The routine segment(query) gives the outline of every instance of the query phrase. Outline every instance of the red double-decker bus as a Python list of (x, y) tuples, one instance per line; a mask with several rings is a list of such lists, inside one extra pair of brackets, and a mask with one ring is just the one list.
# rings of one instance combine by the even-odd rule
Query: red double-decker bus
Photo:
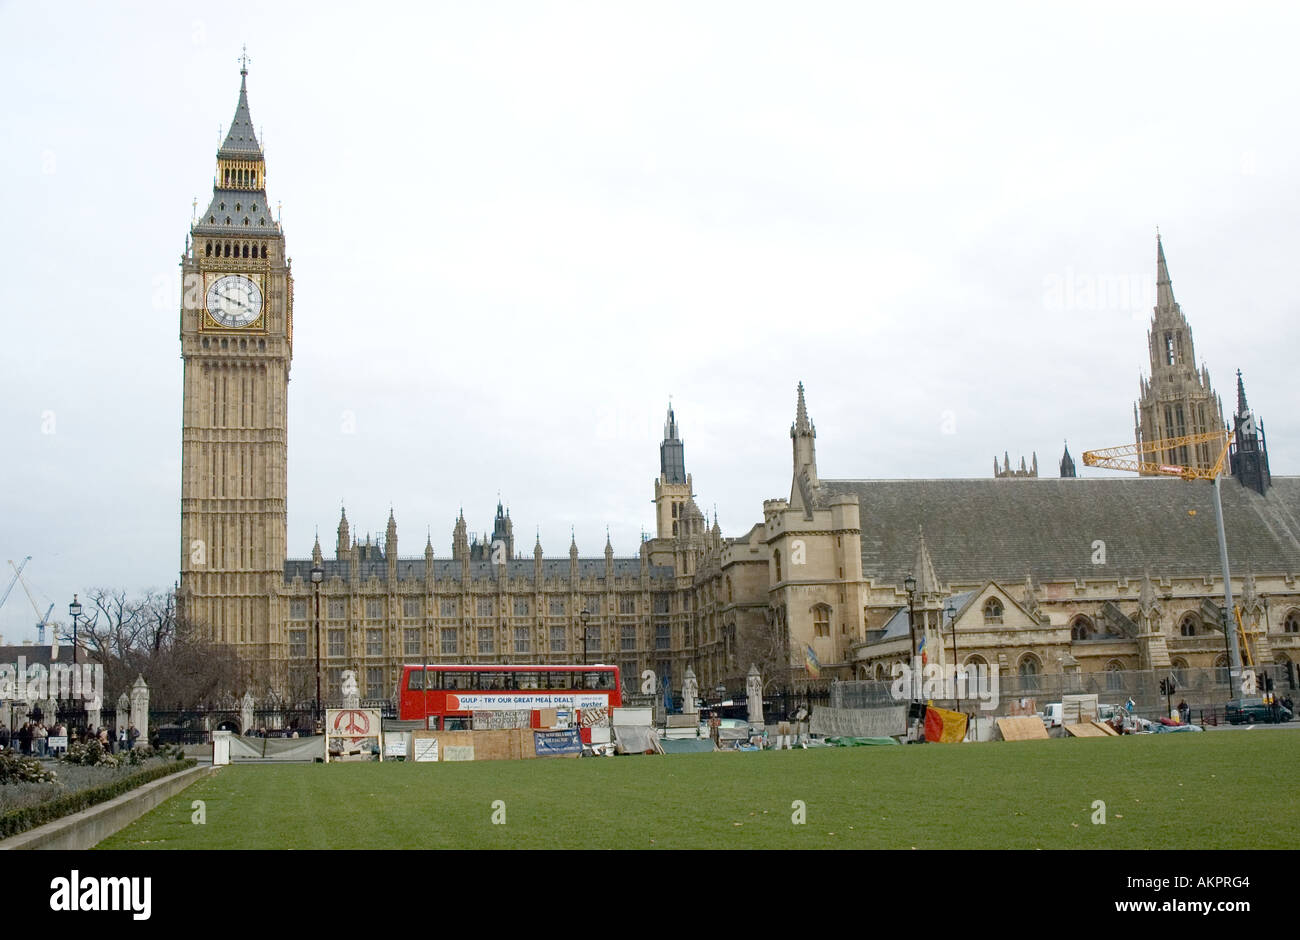
[(398, 719), (424, 721), (428, 728), (438, 730), (469, 730), (474, 712), (509, 711), (531, 711), (531, 727), (539, 727), (539, 711), (551, 709), (570, 713), (572, 726), (580, 728), (583, 741), (590, 744), (590, 725), (602, 721), (607, 726), (608, 709), (621, 705), (620, 677), (617, 665), (403, 665), (398, 690)]

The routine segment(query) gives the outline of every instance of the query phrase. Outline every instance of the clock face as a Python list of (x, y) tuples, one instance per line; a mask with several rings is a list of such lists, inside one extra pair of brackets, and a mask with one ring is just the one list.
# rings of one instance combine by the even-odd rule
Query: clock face
[(254, 280), (242, 275), (226, 275), (217, 279), (209, 286), (206, 297), (208, 312), (217, 323), (228, 328), (242, 328), (256, 321), (261, 314), (263, 299), (261, 289)]

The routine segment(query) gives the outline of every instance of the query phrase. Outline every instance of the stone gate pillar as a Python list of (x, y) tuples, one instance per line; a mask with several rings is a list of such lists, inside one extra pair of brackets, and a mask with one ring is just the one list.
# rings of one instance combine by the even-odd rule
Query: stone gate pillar
[(112, 741), (118, 741), (121, 731), (127, 728), (130, 722), (130, 700), (124, 691), (117, 700), (112, 732)]
[(757, 665), (753, 664), (746, 678), (746, 686), (748, 713), (748, 721), (751, 726), (760, 728), (764, 726), (762, 695), (763, 681)]
[(140, 732), (140, 741), (147, 744), (149, 737), (149, 717), (148, 713), (149, 695), (148, 687), (143, 678), (140, 674), (131, 688), (130, 695), (130, 722)]

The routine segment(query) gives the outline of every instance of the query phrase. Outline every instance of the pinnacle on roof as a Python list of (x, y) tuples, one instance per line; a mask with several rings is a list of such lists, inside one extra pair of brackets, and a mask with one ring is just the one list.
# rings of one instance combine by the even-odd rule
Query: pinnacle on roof
[(1247, 405), (1243, 379), (1241, 370), (1237, 370), (1237, 389), (1238, 393), (1237, 412), (1238, 417), (1243, 416), (1247, 413)]
[(930, 595), (936, 595), (940, 593), (939, 582), (925, 540), (922, 527), (918, 526), (918, 535), (919, 543), (916, 564), (914, 568), (917, 579), (916, 593), (921, 596)]
[(808, 417), (803, 383), (799, 381), (797, 391), (796, 421), (792, 427), (792, 434), (806, 434), (815, 433), (813, 426)]
[(1149, 572), (1146, 572), (1140, 587), (1139, 596), (1139, 606), (1140, 610), (1147, 611), (1154, 610), (1157, 606), (1157, 599), (1154, 585), (1150, 577)]
[(664, 439), (667, 441), (674, 441), (678, 439), (678, 431), (674, 413), (670, 398), (664, 430)]
[(1171, 280), (1169, 274), (1161, 240), (1158, 233), (1157, 238), (1157, 309), (1173, 308), (1175, 304)]

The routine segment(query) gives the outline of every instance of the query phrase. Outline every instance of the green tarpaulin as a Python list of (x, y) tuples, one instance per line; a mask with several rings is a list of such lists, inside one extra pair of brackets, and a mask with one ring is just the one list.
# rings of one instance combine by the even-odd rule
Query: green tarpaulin
[(841, 747), (851, 747), (885, 745), (896, 745), (900, 743), (892, 737), (845, 737), (833, 736), (825, 739), (828, 744)]

